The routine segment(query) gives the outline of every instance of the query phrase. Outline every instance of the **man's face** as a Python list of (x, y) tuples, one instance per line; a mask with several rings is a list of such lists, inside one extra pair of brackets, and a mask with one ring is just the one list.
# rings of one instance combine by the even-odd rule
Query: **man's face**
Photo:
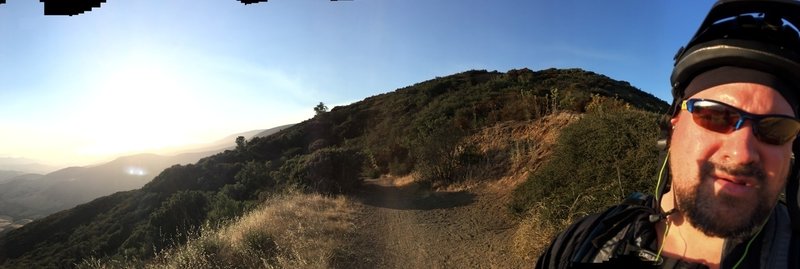
[[(769, 216), (786, 181), (790, 169), (791, 147), (792, 141), (782, 145), (771, 145), (758, 140), (754, 135), (752, 121), (746, 120), (741, 128), (729, 133), (714, 132), (696, 124), (688, 111), (683, 110), (671, 120), (674, 128), (670, 148), (670, 161), (673, 180), (672, 189), (676, 197), (676, 208), (684, 213), (692, 225), (710, 236), (740, 239), (752, 235)], [(733, 83), (716, 86), (698, 93), (691, 97), (719, 101), (753, 114), (780, 114), (793, 116), (792, 109), (786, 100), (776, 91), (766, 86), (749, 83)]]

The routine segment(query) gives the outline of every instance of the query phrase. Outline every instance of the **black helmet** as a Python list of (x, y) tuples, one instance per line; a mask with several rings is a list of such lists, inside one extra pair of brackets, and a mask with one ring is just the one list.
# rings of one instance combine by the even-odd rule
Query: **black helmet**
[[(781, 93), (786, 98), (797, 98), (800, 94), (800, 10), (800, 1), (792, 0), (719, 0), (711, 9), (696, 33), (685, 47), (680, 48), (675, 57), (674, 68), (671, 76), (672, 92), (674, 100), (672, 108), (673, 115), (680, 110), (678, 106), (684, 97), (686, 88), (694, 77), (706, 71), (724, 66), (732, 66), (759, 70), (776, 76), (788, 84), (790, 93)], [(800, 231), (800, 198), (798, 192), (800, 181), (797, 165), (793, 159), (792, 170), (786, 189), (787, 202), (794, 229)], [(800, 139), (796, 139), (793, 148), (794, 155), (800, 157)], [(665, 186), (658, 186), (658, 196), (663, 195)], [(800, 101), (786, 100), (792, 103), (800, 103)], [(800, 114), (796, 109), (795, 114)]]
[(775, 75), (800, 90), (800, 36), (797, 31), (800, 26), (800, 1), (790, 0), (720, 0), (711, 9), (697, 32), (687, 45), (679, 50), (675, 57), (674, 68), (671, 76), (672, 94), (675, 99), (682, 99), (688, 83), (698, 74), (721, 66), (732, 66), (755, 69)]

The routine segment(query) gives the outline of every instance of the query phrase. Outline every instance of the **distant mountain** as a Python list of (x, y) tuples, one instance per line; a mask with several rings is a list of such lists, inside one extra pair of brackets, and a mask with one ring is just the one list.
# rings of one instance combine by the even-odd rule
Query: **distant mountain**
[[(16, 171), (24, 173), (30, 173), (43, 174), (48, 173), (54, 171), (59, 168), (51, 165), (43, 164), (39, 161), (31, 159), (18, 157), (0, 157), (0, 170), (11, 171)], [(2, 180), (2, 175), (0, 175), (0, 180)]]
[(230, 135), (222, 139), (210, 143), (163, 150), (167, 152), (172, 151), (176, 153), (203, 152), (214, 152), (212, 151), (220, 152), (229, 149), (234, 149), (236, 145), (235, 141), (237, 137), (242, 136), (247, 139), (251, 139), (255, 137), (264, 137), (276, 133), (295, 124), (289, 124), (267, 129), (252, 130), (250, 131)]
[[(48, 215), (115, 192), (131, 190), (139, 188), (151, 180), (163, 170), (173, 165), (194, 163), (203, 158), (235, 147), (235, 137), (242, 136), (251, 139), (255, 137), (268, 135), (280, 131), (292, 124), (268, 129), (260, 129), (231, 135), (211, 143), (185, 148), (183, 153), (171, 156), (146, 153), (128, 156), (120, 157), (110, 162), (82, 167), (70, 167), (53, 172), (46, 175), (28, 174), (16, 171), (0, 171), (0, 215), (5, 215), (15, 219), (37, 219)], [(25, 164), (33, 161), (24, 158), (5, 158), (8, 164)]]
[(122, 157), (105, 164), (86, 167), (72, 167), (63, 169), (44, 175), (22, 175), (6, 181), (0, 185), (0, 215), (7, 215), (16, 219), (23, 218), (37, 219), (64, 209), (72, 208), (76, 205), (90, 201), (98, 197), (121, 191), (125, 191), (139, 188), (149, 181), (166, 168), (173, 165), (191, 163), (216, 152), (185, 153), (174, 156), (164, 156), (152, 154), (144, 154)]
[(254, 137), (266, 136), (280, 131), (294, 124), (287, 124), (267, 129), (261, 129), (248, 131), (230, 135), (216, 141), (208, 143), (190, 145), (171, 147), (164, 148), (155, 152), (155, 153), (163, 155), (172, 155), (196, 152), (221, 152), (227, 149), (232, 149), (236, 147), (236, 138), (242, 136), (247, 139), (251, 139)]
[[(146, 259), (165, 249), (184, 243), (188, 234), (193, 234), (206, 223), (219, 223), (238, 216), (261, 201), (287, 188), (330, 194), (348, 193), (360, 190), (360, 178), (387, 174), (402, 175), (414, 172), (440, 170), (451, 160), (492, 163), (477, 150), (464, 147), (460, 155), (451, 155), (461, 139), (482, 130), (508, 122), (527, 123), (564, 111), (579, 113), (608, 104), (622, 104), (623, 108), (662, 113), (668, 109), (667, 103), (624, 82), (579, 69), (551, 69), (536, 71), (522, 69), (505, 72), (474, 70), (422, 82), (345, 106), (341, 106), (268, 136), (254, 137), (242, 144), (191, 164), (168, 167), (140, 189), (114, 193), (34, 221), (0, 237), (0, 267), (15, 268), (46, 267), (69, 267), (87, 258)], [(77, 176), (61, 176), (61, 182), (77, 181)], [(525, 144), (512, 147), (520, 150), (537, 146)], [(130, 166), (118, 165), (108, 171), (117, 171)], [(80, 172), (74, 169), (61, 172), (66, 175)], [(497, 156), (511, 159), (511, 152)], [(129, 176), (117, 176), (120, 180)]]
[[(272, 128), (265, 130), (260, 130), (262, 131), (253, 136), (255, 137), (266, 137), (275, 133), (279, 132), (292, 126), (296, 124), (287, 124), (285, 125), (284, 125)], [(233, 137), (234, 139), (236, 138), (234, 137)]]
[(13, 178), (21, 175), (26, 173), (20, 171), (2, 170), (0, 170), (0, 183), (6, 182), (7, 181)]

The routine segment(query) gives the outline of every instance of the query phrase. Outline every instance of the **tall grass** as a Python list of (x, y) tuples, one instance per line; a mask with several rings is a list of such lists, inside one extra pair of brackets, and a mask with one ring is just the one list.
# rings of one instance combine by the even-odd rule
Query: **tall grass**
[(540, 216), (539, 209), (532, 209), (522, 218), (512, 240), (512, 252), (526, 260), (535, 260), (545, 249), (550, 244), (552, 240), (558, 232), (559, 226), (550, 224)]
[(515, 189), (511, 203), (511, 209), (523, 218), (515, 239), (515, 248), (525, 256), (537, 256), (552, 239), (556, 232), (562, 230), (572, 222), (589, 214), (600, 211), (622, 200), (632, 192), (646, 192), (652, 189), (656, 182), (658, 150), (656, 144), (659, 133), (658, 122), (662, 119), (660, 115), (633, 109), (628, 105), (618, 100), (594, 97), (587, 107), (587, 113), (579, 120), (564, 128), (558, 138), (552, 157)]
[(342, 260), (340, 248), (347, 244), (343, 242), (353, 230), (354, 207), (351, 201), (343, 197), (330, 198), (317, 194), (305, 194), (294, 192), (275, 197), (267, 201), (259, 208), (238, 219), (217, 228), (205, 227), (197, 234), (191, 236), (185, 245), (159, 253), (154, 259), (148, 261), (96, 259), (88, 259), (77, 266), (80, 268), (243, 268), (330, 268)]

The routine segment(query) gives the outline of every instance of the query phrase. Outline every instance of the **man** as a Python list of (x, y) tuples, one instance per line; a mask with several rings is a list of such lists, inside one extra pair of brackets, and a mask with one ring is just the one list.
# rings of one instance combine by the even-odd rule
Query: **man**
[[(800, 154), (800, 142), (796, 139), (800, 130), (800, 40), (797, 29), (800, 25), (800, 2), (793, 0), (722, 0), (714, 5), (695, 36), (678, 54), (672, 76), (674, 98), (667, 157), (654, 196), (634, 194), (620, 205), (578, 221), (558, 236), (537, 261), (538, 268), (800, 268), (800, 226), (797, 193), (798, 179), (794, 159), (794, 154)], [(785, 188), (787, 203), (780, 202), (779, 197)]]

